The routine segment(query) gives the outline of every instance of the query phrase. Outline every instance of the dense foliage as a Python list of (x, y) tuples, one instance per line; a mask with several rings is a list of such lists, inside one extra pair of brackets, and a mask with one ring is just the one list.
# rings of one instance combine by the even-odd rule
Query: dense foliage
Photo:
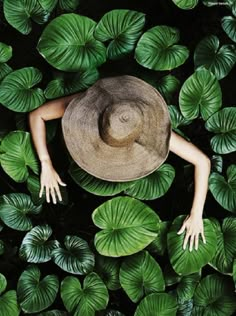
[[(196, 0), (127, 1), (61, 0), (0, 0), (0, 7), (0, 252), (0, 316), (32, 315), (45, 316), (104, 316), (209, 315), (232, 316), (236, 310), (236, 166), (235, 162), (236, 140), (235, 75), (236, 51), (236, 1)], [(85, 90), (99, 78), (119, 74), (134, 75), (150, 83), (162, 93), (168, 105), (173, 130), (195, 144), (211, 158), (212, 166), (204, 212), (204, 228), (207, 244), (200, 241), (198, 250), (182, 249), (184, 235), (176, 235), (190, 209), (194, 192), (193, 166), (171, 154), (160, 168), (143, 179), (129, 182), (113, 183), (95, 178), (77, 166), (68, 154), (61, 135), (60, 121), (56, 120), (47, 123), (47, 144), (56, 169), (68, 186), (62, 188), (63, 201), (53, 205), (45, 202), (45, 196), (39, 198), (40, 185), (39, 181), (40, 165), (31, 140), (27, 117), (30, 111), (37, 108), (47, 100)]]

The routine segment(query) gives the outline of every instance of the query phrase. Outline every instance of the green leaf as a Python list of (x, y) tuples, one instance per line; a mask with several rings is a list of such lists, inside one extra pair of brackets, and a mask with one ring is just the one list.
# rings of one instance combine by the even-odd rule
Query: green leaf
[(102, 255), (114, 257), (124, 256), (133, 254), (143, 249), (155, 239), (158, 233), (160, 220), (158, 215), (150, 208), (139, 200), (127, 197), (117, 197), (107, 201), (94, 210), (92, 217), (94, 224), (102, 230), (96, 233), (94, 243), (97, 250)]
[(130, 256), (124, 259), (121, 265), (119, 277), (121, 285), (124, 290), (130, 299), (135, 303), (136, 303), (143, 297), (151, 293), (156, 292), (163, 292), (165, 289), (165, 284), (163, 276), (162, 271), (159, 265), (151, 255), (146, 251), (142, 251), (137, 254)]
[(222, 173), (223, 167), (223, 160), (222, 156), (218, 155), (213, 155), (211, 161), (212, 159), (211, 165), (212, 163), (212, 170), (219, 173)]
[(68, 276), (62, 281), (61, 286), (61, 297), (64, 304), (66, 308), (69, 312), (73, 312), (73, 315), (78, 316), (91, 316), (95, 314), (95, 312), (106, 308), (108, 301), (108, 292), (106, 287), (99, 276), (96, 273), (92, 272), (84, 278), (82, 290), (80, 282), (76, 277)]
[(47, 11), (43, 10), (38, 1), (39, 0), (16, 0), (13, 2), (10, 0), (4, 0), (3, 5), (5, 18), (9, 24), (23, 34), (26, 35), (30, 33), (32, 29), (32, 24), (31, 19), (39, 24), (45, 23), (48, 19), (50, 15)]
[[(233, 315), (233, 313), (236, 309), (236, 296), (233, 291), (233, 283), (228, 279), (220, 275), (212, 274), (203, 278), (198, 285), (194, 294), (194, 305), (203, 308), (204, 311), (204, 315), (208, 315), (226, 316)], [(203, 315), (203, 314), (193, 314), (196, 315)]]
[(192, 9), (197, 6), (198, 2), (198, 0), (172, 0), (175, 4), (177, 6), (182, 9), (187, 10)]
[(163, 272), (164, 272), (164, 274), (165, 282), (166, 286), (171, 286), (175, 284), (180, 282), (181, 280), (181, 276), (175, 272), (169, 262), (165, 265)]
[(7, 285), (7, 281), (4, 275), (0, 273), (0, 296), (6, 289)]
[[(114, 310), (106, 310), (105, 312), (101, 314), (101, 316), (126, 316), (124, 314), (118, 311)], [(100, 316), (100, 313), (99, 315)]]
[(184, 117), (181, 113), (178, 107), (173, 105), (169, 105), (168, 108), (170, 115), (172, 129), (177, 133), (181, 135), (182, 135), (182, 133), (179, 129), (179, 127), (184, 126), (191, 124), (192, 120), (190, 120)]
[(144, 67), (155, 70), (170, 70), (180, 66), (185, 62), (189, 55), (189, 50), (184, 46), (175, 44), (178, 43), (180, 37), (178, 29), (171, 27), (162, 25), (160, 26), (156, 26), (150, 29), (143, 34), (139, 40), (136, 47), (135, 52), (135, 58), (138, 63)]
[(0, 63), (0, 81), (4, 78), (11, 72), (13, 71), (12, 69), (8, 64), (4, 63)]
[(72, 13), (61, 15), (52, 20), (45, 28), (39, 40), (37, 48), (39, 52), (47, 61), (51, 65), (59, 70), (68, 71), (86, 70), (90, 68), (95, 68), (102, 64), (106, 61), (106, 49), (103, 43), (97, 40), (93, 36), (93, 32), (96, 25), (96, 22), (87, 17)]
[(55, 79), (49, 82), (44, 92), (45, 95), (47, 99), (52, 99), (67, 95), (69, 95), (79, 91), (84, 90), (96, 82), (99, 77), (99, 73), (98, 73), (97, 69), (90, 69), (88, 70), (83, 72), (73, 73), (66, 73)]
[(166, 101), (169, 104), (172, 97), (172, 95), (179, 89), (180, 85), (180, 81), (174, 76), (169, 74), (169, 75), (164, 76), (157, 82), (156, 87), (158, 91), (159, 91)]
[(116, 290), (120, 288), (121, 286), (119, 280), (120, 261), (115, 258), (112, 258), (99, 255), (96, 255), (96, 261), (95, 270), (101, 278), (109, 290)]
[(1, 143), (1, 148), (0, 159), (1, 165), (3, 169), (14, 181), (18, 182), (22, 182), (26, 181), (29, 175), (29, 167), (35, 174), (39, 174), (39, 167), (37, 159), (31, 143), (30, 134), (27, 132), (17, 131), (13, 131), (6, 135), (3, 139)]
[(0, 196), (0, 217), (3, 222), (9, 227), (16, 230), (25, 231), (32, 229), (33, 226), (32, 221), (29, 215), (35, 215), (41, 212), (42, 206), (35, 206), (32, 202), (29, 196), (23, 193), (12, 193)]
[(224, 176), (221, 175), (215, 172), (214, 172), (210, 175), (209, 182), (209, 188), (216, 201), (225, 209), (232, 212), (236, 212), (236, 165), (230, 165), (227, 169), (226, 173), (227, 175), (227, 180), (225, 180)]
[(214, 152), (221, 154), (225, 154), (230, 153), (236, 151), (236, 107), (226, 107), (212, 115), (206, 122), (205, 126), (207, 130), (216, 134), (216, 135), (212, 137), (211, 142), (211, 146)]
[(69, 173), (73, 180), (81, 187), (88, 192), (96, 195), (103, 196), (112, 196), (117, 194), (123, 191), (127, 188), (129, 187), (132, 182), (112, 182), (100, 179), (93, 176), (88, 173), (82, 169), (74, 162), (72, 162), (69, 169)]
[(176, 299), (172, 295), (165, 293), (154, 293), (147, 296), (141, 301), (136, 310), (134, 316), (165, 316), (175, 316), (176, 314), (177, 308), (177, 304)]
[(73, 274), (77, 274), (81, 275), (86, 274), (92, 270), (94, 266), (94, 255), (91, 251), (89, 247), (87, 242), (79, 237), (75, 236), (71, 236), (67, 235), (64, 240), (64, 244), (66, 249), (59, 247), (55, 248), (52, 252), (52, 259), (56, 265), (58, 265), (61, 269), (65, 271)]
[(12, 47), (4, 43), (0, 42), (0, 63), (4, 63), (8, 61), (10, 58), (11, 60), (12, 54)]
[(61, 9), (65, 11), (71, 12), (75, 11), (78, 6), (80, 2), (80, 0), (58, 0), (58, 3)]
[(53, 10), (57, 4), (57, 0), (38, 0), (38, 1), (40, 5), (43, 9), (44, 10), (48, 12), (54, 11)]
[(184, 117), (188, 119), (192, 119), (197, 118), (201, 113), (202, 119), (206, 120), (214, 113), (218, 111), (221, 107), (222, 103), (222, 96), (221, 89), (219, 83), (213, 74), (208, 70), (203, 68), (199, 69), (195, 71), (193, 75), (192, 75), (186, 80), (181, 88), (179, 96), (179, 101), (180, 109)]
[(185, 216), (181, 215), (176, 217), (171, 226), (167, 238), (168, 252), (171, 264), (176, 273), (183, 275), (187, 275), (199, 271), (202, 267), (206, 265), (213, 256), (216, 250), (216, 245), (217, 241), (215, 232), (212, 224), (209, 219), (203, 219), (204, 227), (204, 233), (206, 240), (206, 245), (199, 236), (199, 243), (198, 250), (193, 249), (191, 253), (189, 250), (189, 243), (184, 251), (183, 247), (183, 243), (185, 235), (184, 233), (177, 235), (177, 233), (182, 225), (183, 220)]
[(59, 243), (55, 240), (48, 240), (52, 234), (52, 228), (47, 225), (39, 225), (34, 227), (31, 231), (27, 233), (23, 239), (19, 250), (19, 254), (20, 258), (28, 262), (35, 263), (42, 263), (51, 260), (52, 254), (52, 250), (59, 247)]
[(193, 310), (193, 300), (191, 299), (182, 303), (178, 303), (178, 308), (177, 315), (180, 316), (193, 316), (192, 312)]
[(196, 287), (200, 281), (201, 275), (200, 273), (195, 273), (185, 276), (182, 277), (180, 282), (178, 285), (176, 290), (177, 292), (178, 303), (184, 304), (183, 303), (187, 301), (188, 301), (193, 297)]
[(39, 312), (47, 308), (52, 305), (52, 304), (56, 298), (59, 287), (59, 283), (57, 275), (46, 275), (41, 281), (40, 278), (41, 274), (39, 268), (35, 265), (30, 265), (21, 274), (17, 284), (17, 293), (19, 302), (22, 309), (25, 313), (34, 313)]
[(220, 43), (218, 37), (214, 35), (209, 35), (200, 41), (197, 46), (194, 53), (194, 61), (195, 67), (203, 66), (212, 72), (216, 77), (219, 80), (227, 76), (234, 66), (236, 61), (236, 49), (234, 45), (224, 45), (220, 47)]
[(18, 316), (20, 313), (20, 309), (17, 302), (17, 297), (16, 292), (17, 291), (11, 290), (0, 296), (0, 315), (3, 316)]
[(96, 39), (102, 42), (110, 41), (107, 48), (107, 55), (109, 59), (117, 59), (131, 52), (135, 47), (136, 43), (142, 32), (145, 22), (145, 14), (136, 11), (120, 9), (116, 9), (105, 13), (101, 19), (98, 23), (95, 29), (94, 35)]
[(141, 179), (134, 181), (132, 185), (125, 190), (125, 193), (133, 197), (143, 200), (152, 200), (160, 197), (164, 195), (169, 189), (174, 179), (175, 175), (175, 169), (169, 164), (163, 164), (155, 171), (149, 175)]
[(234, 258), (236, 258), (236, 218), (231, 217), (227, 217), (223, 219), (222, 227), (219, 222), (215, 219), (214, 223), (217, 236), (217, 245), (215, 254), (209, 263), (215, 269), (224, 274), (233, 274), (233, 266)]
[(1, 104), (11, 110), (18, 112), (28, 112), (38, 107), (45, 102), (45, 98), (43, 92), (40, 88), (36, 88), (32, 89), (32, 87), (38, 84), (42, 79), (42, 75), (40, 71), (36, 68), (32, 67), (27, 67), (21, 69), (10, 72), (2, 81), (0, 85), (0, 100)]
[(221, 24), (222, 28), (224, 31), (232, 41), (236, 42), (236, 18), (232, 16), (226, 16), (221, 19)]
[(167, 235), (170, 225), (170, 221), (165, 221), (160, 223), (160, 230), (157, 237), (152, 241), (148, 247), (148, 250), (151, 252), (157, 253), (158, 255), (163, 256), (166, 250), (167, 246)]

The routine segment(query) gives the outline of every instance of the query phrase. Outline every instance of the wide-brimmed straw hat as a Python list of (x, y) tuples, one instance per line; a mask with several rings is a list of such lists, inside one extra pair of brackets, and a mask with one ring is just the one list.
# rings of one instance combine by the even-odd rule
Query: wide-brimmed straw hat
[(142, 80), (132, 76), (125, 75), (123, 76), (111, 77), (100, 79), (91, 87), (70, 102), (62, 119), (62, 128), (66, 145), (73, 160), (83, 169), (92, 175), (103, 180), (114, 181), (128, 181), (141, 178), (151, 173), (159, 167), (166, 160), (169, 150), (169, 142), (171, 129), (168, 109), (164, 100), (158, 91), (149, 84)]

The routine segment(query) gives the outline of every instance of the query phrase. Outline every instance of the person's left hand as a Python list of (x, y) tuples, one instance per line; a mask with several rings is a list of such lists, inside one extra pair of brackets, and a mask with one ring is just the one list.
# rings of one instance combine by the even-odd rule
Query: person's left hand
[(180, 229), (177, 233), (177, 234), (181, 234), (186, 230), (183, 246), (183, 248), (185, 251), (188, 241), (190, 242), (189, 250), (192, 251), (194, 244), (196, 250), (198, 249), (199, 239), (199, 235), (201, 235), (203, 242), (206, 243), (206, 240), (204, 234), (203, 220), (201, 216), (193, 215), (188, 215), (185, 219)]

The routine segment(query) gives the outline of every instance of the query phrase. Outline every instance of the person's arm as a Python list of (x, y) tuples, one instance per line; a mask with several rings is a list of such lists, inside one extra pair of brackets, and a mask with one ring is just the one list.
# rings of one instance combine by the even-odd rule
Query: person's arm
[(50, 157), (48, 151), (46, 143), (46, 127), (45, 122), (49, 120), (57, 119), (62, 117), (65, 111), (66, 107), (72, 99), (79, 94), (74, 94), (74, 95), (63, 97), (55, 100), (49, 101), (44, 104), (38, 108), (29, 113), (29, 124), (34, 145), (40, 161), (41, 163), (41, 169), (40, 182), (41, 186), (39, 196), (41, 197), (45, 188), (46, 195), (46, 201), (50, 203), (50, 195), (54, 204), (56, 203), (56, 194), (61, 202), (62, 199), (59, 187), (59, 185), (65, 186), (66, 184), (62, 182), (62, 181), (57, 173), (54, 168)]
[(196, 249), (198, 249), (199, 237), (200, 233), (204, 243), (206, 243), (204, 233), (203, 220), (202, 218), (204, 205), (207, 193), (208, 187), (208, 180), (210, 172), (210, 159), (200, 150), (196, 146), (189, 142), (179, 135), (172, 131), (170, 141), (170, 151), (171, 151), (185, 160), (193, 164), (194, 166), (194, 194), (193, 201), (190, 213), (184, 221), (182, 226), (178, 232), (179, 235), (186, 230), (183, 246), (184, 250), (189, 240), (190, 242), (189, 248), (191, 252), (194, 244)]

